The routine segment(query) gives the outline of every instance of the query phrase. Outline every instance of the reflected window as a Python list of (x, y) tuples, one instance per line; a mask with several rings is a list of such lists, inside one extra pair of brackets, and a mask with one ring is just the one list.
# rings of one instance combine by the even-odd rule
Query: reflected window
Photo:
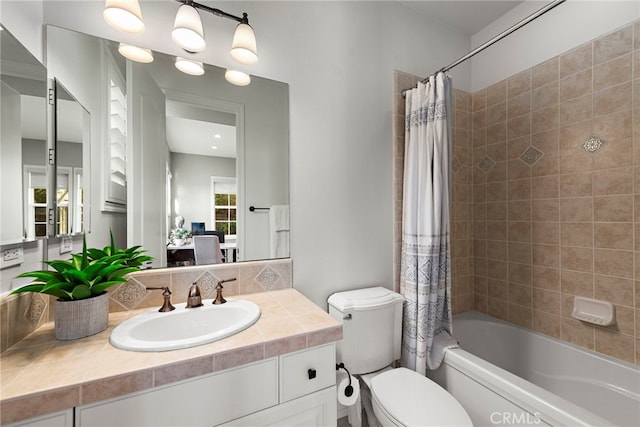
[(25, 238), (30, 239), (38, 237), (45, 237), (47, 234), (47, 184), (45, 166), (25, 165), (24, 172), (26, 185), (26, 196), (25, 198), (26, 204), (24, 212), (26, 213), (25, 224)]
[(227, 237), (235, 237), (237, 224), (236, 215), (237, 210), (236, 199), (236, 183), (235, 178), (224, 178), (212, 177), (212, 183), (213, 205), (212, 204), (214, 230), (223, 231)]

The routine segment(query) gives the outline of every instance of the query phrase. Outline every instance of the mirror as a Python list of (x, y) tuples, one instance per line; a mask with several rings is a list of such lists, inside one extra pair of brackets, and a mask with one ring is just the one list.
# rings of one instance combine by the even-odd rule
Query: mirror
[(2, 197), (2, 205), (0, 215), (0, 244), (10, 244), (47, 237), (47, 101), (47, 71), (10, 32), (0, 26), (0, 71), (1, 97), (0, 154), (0, 193)]
[(69, 92), (59, 80), (55, 79), (54, 128), (55, 154), (55, 220), (55, 235), (60, 236), (78, 234), (88, 231), (85, 222), (85, 202), (86, 198), (84, 182), (85, 173), (89, 176), (89, 170), (90, 132), (90, 114)]
[[(226, 261), (241, 261), (288, 257), (288, 226), (284, 243), (280, 241), (279, 252), (272, 249), (273, 234), (270, 222), (270, 209), (275, 206), (288, 212), (289, 197), (288, 130), (289, 125), (288, 84), (253, 76), (250, 86), (243, 87), (233, 86), (224, 79), (224, 69), (205, 64), (205, 74), (197, 77), (184, 74), (174, 67), (175, 57), (154, 52), (154, 61), (149, 64), (130, 63), (126, 75), (127, 85), (129, 141), (138, 141), (141, 147), (130, 147), (127, 164), (139, 165), (153, 157), (157, 163), (151, 167), (164, 171), (166, 162), (166, 182), (161, 185), (158, 173), (141, 176), (135, 170), (127, 174), (127, 182), (133, 185), (128, 193), (127, 214), (145, 218), (145, 227), (155, 233), (158, 227), (150, 227), (148, 219), (153, 213), (143, 211), (153, 205), (154, 212), (162, 208), (156, 203), (163, 188), (166, 199), (166, 209), (156, 222), (165, 221), (167, 239), (171, 234), (177, 217), (185, 218), (183, 227), (190, 232), (203, 229), (210, 234), (216, 231), (224, 233)], [(144, 141), (144, 136), (153, 133), (151, 128), (144, 132), (144, 120), (152, 120), (152, 128), (158, 125), (157, 117), (138, 119), (134, 113), (143, 110), (148, 112), (158, 107), (150, 102), (151, 85), (156, 85), (162, 95), (162, 107), (165, 133), (167, 157), (159, 156), (157, 151), (166, 149), (156, 140)], [(153, 254), (157, 242), (129, 230), (129, 244), (140, 244), (159, 260), (164, 254)], [(147, 196), (140, 188), (155, 192), (152, 200), (136, 205)], [(160, 244), (163, 252), (171, 241), (163, 240)], [(166, 263), (160, 262), (160, 266), (172, 265), (168, 251)], [(144, 80), (146, 89), (137, 93)], [(141, 224), (137, 219), (128, 224)], [(118, 50), (113, 42), (110, 49)], [(181, 250), (171, 246), (172, 252)]]

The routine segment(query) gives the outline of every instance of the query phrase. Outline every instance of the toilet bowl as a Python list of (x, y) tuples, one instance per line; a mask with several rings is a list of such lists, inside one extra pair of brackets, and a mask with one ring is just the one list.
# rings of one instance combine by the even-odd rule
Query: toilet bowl
[(437, 426), (441, 427), (452, 426), (460, 427), (473, 425), (470, 418), (460, 403), (444, 389), (439, 385), (424, 376), (405, 368), (398, 368), (376, 375), (372, 380), (371, 393), (373, 411), (379, 424), (384, 427), (409, 426)]
[(460, 426), (472, 426), (471, 420), (462, 405), (443, 388), (423, 375), (405, 368), (390, 368), (400, 356), (403, 296), (382, 287), (374, 287), (332, 294), (328, 299), (329, 313), (343, 323), (343, 340), (337, 344), (337, 361), (344, 364), (360, 381), (362, 404), (366, 411), (369, 426)]

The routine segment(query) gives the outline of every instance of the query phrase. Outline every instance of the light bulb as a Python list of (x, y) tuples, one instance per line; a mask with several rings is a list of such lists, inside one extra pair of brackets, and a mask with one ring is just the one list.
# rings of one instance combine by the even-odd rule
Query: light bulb
[(151, 50), (146, 48), (142, 48), (124, 43), (120, 43), (118, 48), (118, 52), (125, 57), (133, 61), (144, 63), (149, 63), (153, 62), (153, 54)]
[(241, 23), (235, 29), (231, 51), (231, 56), (237, 61), (242, 64), (252, 65), (258, 62), (256, 41), (254, 32), (251, 26), (247, 24)]

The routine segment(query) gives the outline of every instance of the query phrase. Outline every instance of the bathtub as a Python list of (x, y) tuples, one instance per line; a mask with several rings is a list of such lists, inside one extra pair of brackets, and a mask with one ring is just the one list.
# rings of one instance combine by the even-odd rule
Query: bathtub
[(454, 336), (460, 343), (461, 348), (447, 350), (441, 368), (429, 373), (429, 377), (444, 387), (465, 407), (475, 426), (517, 425), (584, 426), (640, 426), (640, 367), (510, 324), (478, 312), (471, 311), (454, 316), (453, 327)]

